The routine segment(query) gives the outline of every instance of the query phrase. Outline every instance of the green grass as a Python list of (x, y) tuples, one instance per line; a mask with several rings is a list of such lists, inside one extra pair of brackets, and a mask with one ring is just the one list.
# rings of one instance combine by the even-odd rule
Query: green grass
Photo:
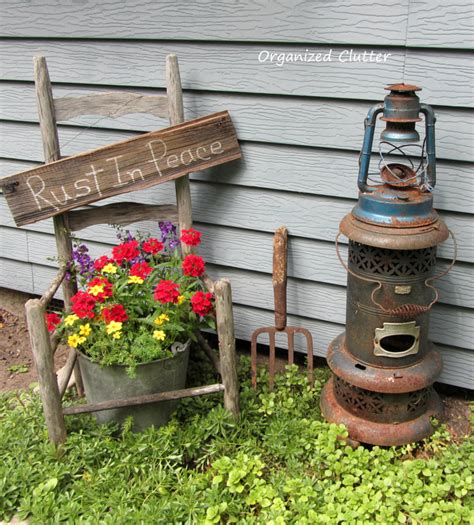
[(345, 428), (323, 422), (319, 409), (319, 393), (328, 371), (319, 371), (316, 390), (308, 389), (305, 378), (295, 367), (278, 377), (274, 393), (262, 387), (255, 394), (249, 386), (248, 360), (240, 369), (243, 381), (241, 423), (235, 423), (222, 408), (220, 395), (183, 400), (173, 420), (165, 428), (132, 434), (128, 425), (121, 429), (97, 426), (89, 415), (68, 418), (69, 437), (63, 449), (58, 452), (48, 443), (39, 398), (30, 392), (0, 396), (0, 519), (9, 520), (15, 513), (33, 523), (176, 524), (212, 523), (313, 524), (386, 524), (397, 523), (444, 524), (471, 523), (474, 518), (471, 498), (474, 443), (470, 440), (455, 444), (442, 426), (429, 440), (416, 446), (352, 449), (344, 443)]

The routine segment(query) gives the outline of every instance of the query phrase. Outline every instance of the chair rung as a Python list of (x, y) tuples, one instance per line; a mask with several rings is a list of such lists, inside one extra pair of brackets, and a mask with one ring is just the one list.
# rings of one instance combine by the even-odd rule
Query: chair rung
[(173, 204), (157, 205), (152, 205), (130, 202), (122, 202), (72, 211), (67, 214), (68, 218), (68, 224), (71, 231), (77, 231), (96, 224), (117, 224), (123, 226), (136, 222), (148, 220), (177, 222), (178, 218), (178, 213), (177, 206)]
[(99, 403), (69, 407), (63, 409), (63, 415), (70, 415), (93, 412), (124, 407), (148, 404), (158, 402), (198, 396), (208, 394), (224, 391), (225, 389), (224, 385), (219, 383), (215, 384), (178, 390), (139, 396), (121, 400), (114, 400), (99, 402)]

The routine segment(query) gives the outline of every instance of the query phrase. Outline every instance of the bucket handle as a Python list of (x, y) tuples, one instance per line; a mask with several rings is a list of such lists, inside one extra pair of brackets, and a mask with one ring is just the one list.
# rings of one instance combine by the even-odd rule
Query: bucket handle
[(425, 286), (433, 290), (434, 294), (434, 298), (429, 305), (412, 304), (408, 303), (394, 308), (385, 308), (375, 299), (375, 295), (382, 289), (383, 285), (381, 281), (359, 275), (352, 271), (345, 262), (342, 257), (339, 250), (339, 237), (344, 234), (339, 230), (335, 240), (336, 253), (340, 263), (348, 273), (357, 278), (377, 285), (371, 293), (371, 299), (374, 304), (384, 312), (390, 315), (394, 315), (408, 318), (420, 315), (429, 311), (432, 307), (439, 299), (439, 292), (431, 283), (446, 275), (453, 267), (457, 259), (457, 251), (458, 253), (457, 241), (452, 230), (447, 229), (453, 241), (454, 249), (453, 258), (446, 270), (432, 277), (428, 278), (424, 281)]

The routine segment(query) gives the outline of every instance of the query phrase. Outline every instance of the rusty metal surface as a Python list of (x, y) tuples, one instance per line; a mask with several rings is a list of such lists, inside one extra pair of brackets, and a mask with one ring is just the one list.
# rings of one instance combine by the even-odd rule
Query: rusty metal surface
[(269, 341), (269, 383), (270, 389), (273, 388), (275, 373), (276, 333), (286, 333), (288, 344), (288, 360), (289, 364), (293, 364), (294, 360), (294, 348), (295, 334), (302, 334), (306, 339), (308, 379), (311, 386), (314, 384), (313, 375), (313, 341), (311, 333), (305, 328), (299, 327), (287, 326), (287, 254), (288, 232), (287, 228), (283, 226), (275, 231), (273, 246), (273, 263), (272, 280), (274, 292), (275, 318), (275, 326), (271, 327), (262, 327), (257, 329), (252, 333), (251, 340), (251, 368), (252, 386), (256, 389), (257, 379), (257, 349), (258, 337), (263, 334), (268, 335)]
[(435, 246), (446, 240), (449, 236), (449, 232), (447, 227), (441, 219), (438, 219), (430, 225), (406, 228), (376, 225), (358, 220), (350, 213), (345, 216), (341, 222), (340, 227), (341, 232), (347, 237), (354, 241), (371, 246), (395, 250), (410, 250), (421, 249)]
[(323, 416), (330, 422), (343, 424), (347, 427), (350, 438), (359, 442), (383, 446), (397, 446), (421, 440), (431, 435), (435, 431), (429, 418), (434, 417), (442, 418), (443, 407), (436, 393), (431, 395), (424, 414), (404, 422), (382, 423), (367, 420), (351, 413), (339, 404), (334, 394), (334, 386), (333, 379), (330, 379), (323, 389), (320, 405)]
[(397, 423), (411, 420), (421, 415), (426, 411), (432, 391), (432, 387), (400, 394), (385, 394), (369, 390), (362, 389), (354, 386), (337, 376), (333, 376), (334, 395), (339, 405), (351, 413), (366, 420), (382, 423)]
[[(377, 248), (349, 241), (349, 255), (346, 318), (346, 344), (349, 351), (362, 362), (380, 367), (404, 367), (422, 361), (428, 349), (429, 308), (433, 299), (433, 289), (425, 285), (426, 280), (433, 275), (436, 262), (436, 252), (434, 248), (400, 251)], [(388, 357), (379, 356), (374, 352), (376, 332), (384, 327), (384, 323), (401, 324), (415, 320), (421, 334), (419, 338), (417, 352), (403, 357), (397, 355), (397, 363), (394, 363), (394, 356)], [(404, 294), (398, 293), (400, 284), (407, 286)], [(419, 306), (416, 312), (407, 306)]]
[(441, 373), (442, 363), (441, 357), (431, 342), (429, 342), (429, 350), (422, 361), (403, 368), (395, 365), (391, 368), (379, 368), (362, 362), (349, 352), (345, 343), (345, 333), (342, 333), (331, 342), (328, 349), (327, 358), (328, 364), (334, 374), (351, 384), (360, 388), (377, 392), (391, 394), (404, 393), (423, 389), (433, 384)]
[(314, 384), (313, 369), (313, 341), (311, 333), (306, 328), (300, 327), (286, 326), (283, 330), (279, 330), (275, 327), (262, 327), (257, 329), (252, 333), (251, 342), (251, 373), (252, 385), (255, 390), (257, 383), (257, 351), (258, 337), (261, 335), (268, 335), (269, 339), (269, 386), (271, 390), (274, 384), (275, 370), (275, 352), (276, 348), (275, 341), (277, 333), (286, 333), (288, 337), (288, 363), (293, 365), (294, 359), (294, 342), (295, 334), (302, 334), (306, 339), (307, 365), (307, 369), (308, 381), (312, 388)]

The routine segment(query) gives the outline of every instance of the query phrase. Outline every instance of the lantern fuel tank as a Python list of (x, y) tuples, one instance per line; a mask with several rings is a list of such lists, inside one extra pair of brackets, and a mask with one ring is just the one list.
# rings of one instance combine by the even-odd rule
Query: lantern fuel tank
[[(436, 183), (435, 116), (431, 107), (419, 101), (417, 86), (397, 84), (388, 87), (389, 93), (382, 103), (371, 108), (365, 121), (365, 134), (360, 158), (358, 179), (359, 199), (352, 211), (342, 220), (336, 245), (339, 259), (348, 272), (346, 331), (329, 344), (327, 359), (333, 374), (323, 391), (321, 402), (322, 413), (328, 421), (346, 424), (351, 438), (360, 442), (382, 445), (399, 445), (423, 439), (433, 432), (431, 416), (442, 416), (442, 405), (432, 386), (441, 371), (441, 357), (429, 340), (429, 317), (431, 309), (438, 299), (438, 293), (432, 282), (440, 276), (435, 274), (437, 246), (448, 238), (449, 231), (434, 209), (432, 191)], [(374, 134), (378, 115), (385, 124), (378, 145), (379, 155), (377, 169), (372, 172)], [(339, 255), (338, 239), (342, 235), (348, 238), (348, 263)], [(425, 131), (423, 141), (415, 127), (423, 118)]]

